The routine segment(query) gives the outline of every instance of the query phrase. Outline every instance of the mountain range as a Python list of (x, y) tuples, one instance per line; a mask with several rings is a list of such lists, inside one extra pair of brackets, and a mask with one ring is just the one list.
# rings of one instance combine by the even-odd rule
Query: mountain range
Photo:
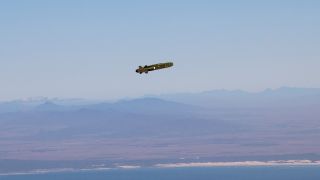
[(267, 90), (257, 93), (238, 91), (217, 90), (200, 93), (189, 93), (152, 96), (128, 100), (120, 100), (116, 102), (93, 102), (74, 100), (43, 99), (37, 100), (4, 102), (0, 103), (0, 161), (32, 161), (62, 161), (107, 160), (117, 164), (126, 161), (167, 161), (174, 162), (197, 161), (206, 161), (210, 159), (231, 160), (242, 158), (253, 160), (265, 157), (269, 160), (292, 158), (299, 159), (318, 159), (320, 154), (320, 93), (320, 89), (281, 88), (274, 90)]

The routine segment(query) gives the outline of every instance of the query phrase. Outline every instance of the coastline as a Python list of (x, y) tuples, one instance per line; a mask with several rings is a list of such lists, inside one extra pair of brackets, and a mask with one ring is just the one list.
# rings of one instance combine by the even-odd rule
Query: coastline
[(205, 167), (275, 167), (280, 166), (285, 167), (314, 166), (320, 166), (320, 160), (315, 161), (307, 160), (279, 160), (275, 161), (250, 161), (228, 162), (201, 162), (179, 163), (175, 163), (157, 164), (150, 166), (125, 165), (123, 165), (114, 167), (110, 167), (80, 168), (79, 169), (73, 168), (46, 169), (37, 169), (29, 171), (21, 172), (16, 172), (0, 173), (0, 176), (12, 176), (27, 175), (31, 175), (57, 173), (69, 173), (76, 172), (97, 171), (120, 170), (128, 170), (144, 168), (182, 168)]
[(166, 168), (172, 168), (191, 167), (228, 167), (247, 166), (320, 166), (320, 161), (302, 160), (279, 160), (275, 161), (249, 161), (229, 162), (200, 162), (180, 163), (156, 164), (155, 166), (157, 167)]

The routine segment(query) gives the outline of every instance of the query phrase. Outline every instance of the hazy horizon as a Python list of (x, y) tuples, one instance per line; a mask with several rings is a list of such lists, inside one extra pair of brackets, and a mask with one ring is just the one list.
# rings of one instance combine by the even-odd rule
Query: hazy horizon
[[(219, 1), (215, 0), (164, 0), (160, 1), (138, 0), (133, 1), (91, 0), (27, 0), (6, 0), (0, 3), (0, 179), (56, 179), (60, 177), (64, 179), (147, 179), (153, 177), (160, 179), (213, 179), (260, 179), (313, 179), (320, 166), (320, 34), (320, 0), (270, 0), (266, 1), (244, 0)], [(164, 62), (171, 62), (163, 65), (141, 67)]]
[[(317, 140), (320, 136), (319, 108), (320, 104), (320, 89), (285, 88), (273, 90), (267, 90), (260, 93), (248, 93), (241, 91), (223, 91), (219, 90), (200, 93), (173, 94), (156, 96), (112, 102), (96, 102), (90, 103), (80, 100), (61, 99), (28, 101), (15, 101), (7, 103), (0, 103), (0, 173), (34, 172), (38, 169), (54, 170), (58, 168), (90, 169), (99, 168), (117, 168), (122, 166), (157, 167), (179, 167), (239, 165), (238, 161), (250, 166), (271, 165), (313, 165), (318, 166), (320, 162), (319, 145)], [(229, 162), (224, 165), (218, 162)]]
[(7, 102), (19, 100), (26, 101), (31, 100), (43, 100), (47, 99), (48, 101), (53, 100), (86, 100), (95, 102), (96, 101), (109, 101), (113, 102), (121, 100), (129, 99), (133, 99), (149, 97), (158, 96), (169, 95), (190, 94), (198, 94), (205, 93), (213, 91), (217, 91), (236, 92), (242, 92), (254, 94), (258, 93), (262, 93), (268, 91), (275, 91), (283, 89), (289, 89), (293, 90), (294, 89), (315, 90), (320, 90), (320, 88), (308, 87), (294, 87), (280, 86), (282, 87), (274, 88), (267, 88), (260, 90), (252, 91), (241, 89), (223, 89), (225, 88), (217, 89), (212, 89), (189, 92), (184, 91), (184, 92), (161, 93), (156, 93), (152, 94), (152, 93), (133, 96), (114, 97), (112, 98), (95, 98), (75, 97), (65, 97), (51, 96), (53, 97), (43, 96), (39, 95), (39, 96), (22, 97), (18, 97), (11, 99), (5, 99), (1, 100), (0, 98), (0, 103), (3, 102)]

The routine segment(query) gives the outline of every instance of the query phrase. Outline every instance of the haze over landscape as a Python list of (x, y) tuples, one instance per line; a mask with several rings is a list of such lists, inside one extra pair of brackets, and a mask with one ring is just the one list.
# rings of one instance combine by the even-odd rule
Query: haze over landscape
[(21, 162), (32, 162), (41, 167), (54, 167), (67, 168), (74, 162), (81, 162), (77, 166), (88, 168), (95, 164), (104, 164), (104, 167), (112, 167), (123, 164), (128, 165), (150, 166), (160, 163), (170, 162), (175, 163), (218, 161), (239, 161), (258, 160), (262, 161), (281, 160), (305, 160), (316, 161), (320, 159), (320, 144), (318, 140), (320, 136), (320, 124), (319, 120), (320, 104), (320, 89), (286, 88), (275, 89), (256, 93), (250, 93), (242, 91), (234, 91), (218, 90), (201, 93), (172, 94), (111, 102), (87, 102), (83, 100), (43, 99), (15, 101), (0, 103), (0, 131), (1, 163), (14, 165), (2, 169), (2, 171), (27, 169), (34, 166), (21, 166)]
[[(226, 166), (320, 165), (320, 50), (320, 1), (310, 0), (255, 1), (249, 0), (235, 1), (179, 0), (154, 2), (143, 0), (132, 1), (72, 0), (43, 1), (39, 0), (19, 1), (0, 1), (0, 178), (9, 174), (67, 171), (118, 168), (128, 169), (144, 167), (163, 168), (176, 167)], [(143, 74), (136, 74), (136, 67), (169, 61), (174, 63), (173, 67)]]

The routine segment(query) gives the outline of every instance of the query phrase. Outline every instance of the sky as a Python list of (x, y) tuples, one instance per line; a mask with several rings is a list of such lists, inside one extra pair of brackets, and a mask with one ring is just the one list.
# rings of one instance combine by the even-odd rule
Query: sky
[[(1, 0), (0, 5), (0, 100), (8, 100), (42, 96), (46, 97), (98, 99), (112, 99), (143, 96), (143, 95), (185, 92), (198, 92), (216, 89), (259, 91), (268, 88), (276, 88), (284, 86), (320, 88), (320, 0), (270, 0), (266, 1), (248, 0), (206, 0), (168, 0), (156, 1), (138, 0), (134, 1), (124, 0), (57, 0), (53, 1), (33, 0)], [(172, 68), (141, 75), (134, 72), (139, 65), (151, 64), (172, 61), (176, 65)]]

